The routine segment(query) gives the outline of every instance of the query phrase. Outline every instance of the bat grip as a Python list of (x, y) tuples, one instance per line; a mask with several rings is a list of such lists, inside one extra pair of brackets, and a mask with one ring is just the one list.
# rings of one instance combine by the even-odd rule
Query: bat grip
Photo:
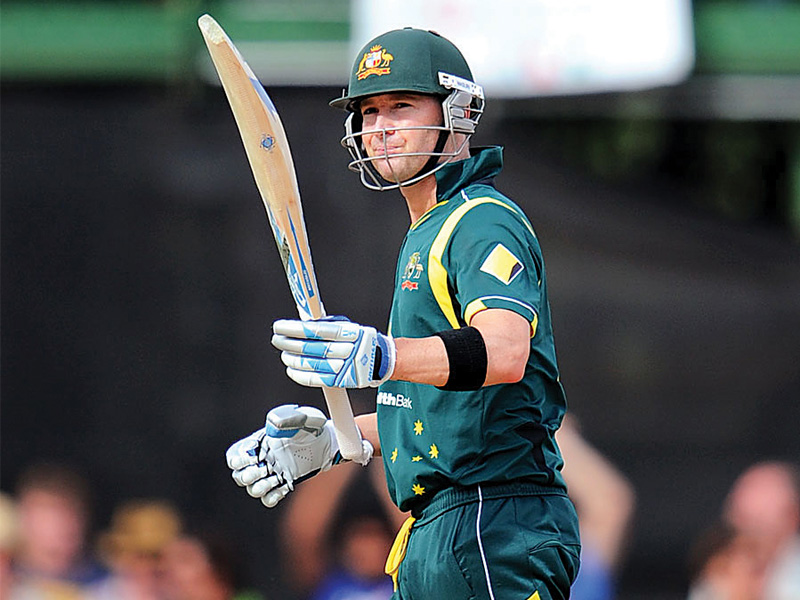
[(363, 452), (361, 435), (356, 425), (348, 395), (346, 390), (342, 388), (323, 387), (322, 388), (342, 457), (345, 459), (352, 460), (360, 458)]

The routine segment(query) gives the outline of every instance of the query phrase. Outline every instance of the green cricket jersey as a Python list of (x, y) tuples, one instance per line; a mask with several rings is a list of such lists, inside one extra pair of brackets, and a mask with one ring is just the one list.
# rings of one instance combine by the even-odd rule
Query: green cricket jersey
[(468, 392), (443, 391), (432, 386), (391, 380), (380, 387), (377, 400), (379, 434), (390, 494), (401, 510), (419, 512), (438, 491), (456, 486), (524, 481), (563, 491), (565, 486), (560, 471), (562, 460), (553, 436), (566, 410), (565, 394), (559, 380), (542, 253), (534, 230), (521, 209), (494, 188), (490, 180), (502, 170), (502, 149), (496, 147), (473, 150), (473, 157), (447, 165), (437, 173), (438, 203), (411, 226), (399, 253), (389, 330), (393, 337), (426, 337), (443, 330), (466, 326), (474, 314), (487, 308), (509, 309), (525, 317), (531, 324), (531, 350), (524, 377), (519, 383), (495, 385)]

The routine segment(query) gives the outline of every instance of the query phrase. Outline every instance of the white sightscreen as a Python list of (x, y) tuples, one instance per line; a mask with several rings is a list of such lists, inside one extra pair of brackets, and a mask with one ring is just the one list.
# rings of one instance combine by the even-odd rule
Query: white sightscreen
[(690, 0), (353, 0), (352, 29), (352, 51), (353, 55), (371, 38), (387, 30), (409, 26), (435, 30), (456, 44), (468, 60), (477, 81), (494, 97), (517, 97), (644, 89), (677, 83), (688, 75), (695, 61)]

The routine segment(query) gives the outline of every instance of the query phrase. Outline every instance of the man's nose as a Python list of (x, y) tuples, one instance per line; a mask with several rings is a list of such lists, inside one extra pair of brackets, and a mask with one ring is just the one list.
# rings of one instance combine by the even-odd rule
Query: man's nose
[(394, 125), (393, 120), (384, 115), (378, 115), (375, 121), (375, 127), (379, 132), (381, 134), (385, 133), (391, 135), (394, 131)]

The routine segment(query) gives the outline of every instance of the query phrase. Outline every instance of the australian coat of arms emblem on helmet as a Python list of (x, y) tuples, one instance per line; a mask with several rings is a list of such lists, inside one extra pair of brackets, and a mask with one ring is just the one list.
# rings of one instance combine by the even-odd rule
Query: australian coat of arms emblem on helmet
[(395, 57), (380, 45), (374, 45), (363, 56), (358, 66), (357, 73), (357, 79), (362, 80), (372, 75), (380, 76), (391, 73), (390, 63)]

